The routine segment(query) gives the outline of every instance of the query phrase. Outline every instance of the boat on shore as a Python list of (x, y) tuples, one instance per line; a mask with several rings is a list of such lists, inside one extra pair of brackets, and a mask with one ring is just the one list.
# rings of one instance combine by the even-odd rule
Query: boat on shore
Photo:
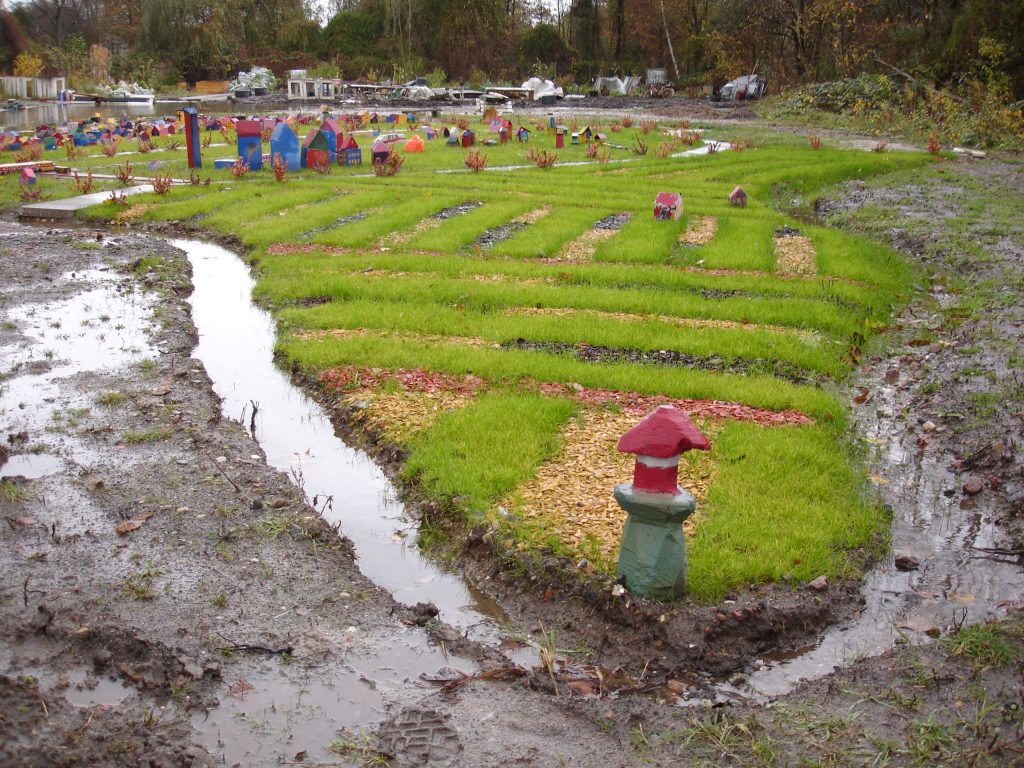
[(139, 104), (152, 105), (154, 101), (154, 94), (142, 94), (114, 91), (107, 95), (103, 94), (83, 93), (74, 93), (71, 101), (78, 103), (86, 103), (103, 104), (112, 103)]

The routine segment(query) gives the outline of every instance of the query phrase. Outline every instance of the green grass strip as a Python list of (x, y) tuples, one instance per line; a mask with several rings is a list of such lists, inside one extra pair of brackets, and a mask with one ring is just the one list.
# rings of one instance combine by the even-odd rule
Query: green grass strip
[(833, 304), (813, 300), (735, 296), (707, 299), (696, 293), (677, 293), (661, 290), (637, 291), (579, 285), (539, 285), (504, 281), (492, 282), (441, 279), (418, 276), (329, 275), (290, 276), (278, 273), (272, 278), (262, 277), (256, 295), (275, 302), (299, 300), (310, 297), (330, 297), (339, 302), (359, 300), (447, 305), (486, 313), (518, 307), (589, 309), (607, 312), (622, 312), (760, 323), (820, 331), (841, 339), (848, 339), (854, 331), (863, 332), (864, 323), (848, 310)]
[(671, 397), (733, 401), (777, 411), (796, 410), (841, 428), (846, 418), (842, 403), (833, 395), (817, 387), (789, 383), (770, 376), (725, 374), (687, 368), (618, 363), (588, 363), (564, 356), (535, 351), (478, 347), (456, 344), (426, 344), (417, 340), (368, 335), (342, 338), (305, 339), (288, 338), (278, 343), (278, 351), (308, 370), (320, 370), (347, 364), (392, 368), (418, 368), (460, 374), (476, 374), (494, 382), (518, 382), (528, 379), (544, 382), (568, 383), (575, 382), (584, 386), (645, 394), (661, 394)]
[(415, 479), (433, 496), (450, 499), (459, 497), (460, 506), (481, 517), (493, 502), (510, 493), (516, 486), (532, 477), (541, 463), (555, 455), (561, 444), (561, 430), (575, 411), (575, 405), (567, 399), (547, 397), (532, 393), (488, 392), (463, 408), (442, 414), (431, 428), (413, 438), (407, 460), (402, 471), (404, 477)]
[(465, 214), (447, 219), (437, 228), (428, 231), (414, 238), (406, 244), (406, 248), (451, 252), (470, 245), (485, 231), (507, 223), (516, 217), (537, 207), (537, 201), (516, 196), (512, 199), (498, 199), (492, 202), (485, 200), (485, 204)]
[(860, 475), (837, 442), (836, 434), (819, 427), (799, 426), (764, 428), (751, 423), (728, 423), (714, 443), (718, 468), (704, 505), (702, 519), (688, 545), (689, 564), (688, 591), (702, 601), (718, 601), (728, 590), (748, 584), (782, 580), (786, 576), (802, 582), (824, 574), (830, 577), (852, 576), (857, 572), (847, 552), (881, 539), (888, 521), (881, 509), (864, 501)]
[(811, 373), (819, 373), (838, 378), (846, 372), (849, 365), (839, 360), (846, 348), (838, 344), (822, 344), (812, 337), (808, 339), (791, 334), (744, 328), (686, 327), (653, 319), (630, 321), (584, 314), (550, 315), (487, 313), (419, 303), (387, 303), (355, 300), (286, 310), (278, 315), (286, 328), (343, 329), (367, 328), (395, 332), (433, 334), (445, 336), (479, 337), (497, 343), (509, 342), (522, 338), (532, 341), (577, 344), (583, 339), (588, 344), (628, 350), (673, 350), (701, 357), (719, 357), (728, 363), (738, 359), (759, 359), (771, 371), (771, 361), (783, 361)]

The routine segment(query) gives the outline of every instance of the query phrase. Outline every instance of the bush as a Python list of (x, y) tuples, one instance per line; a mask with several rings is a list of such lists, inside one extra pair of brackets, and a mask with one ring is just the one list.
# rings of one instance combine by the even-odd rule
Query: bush
[(132, 168), (133, 170), (132, 164), (127, 160), (123, 166), (119, 166), (116, 168), (115, 175), (119, 182), (126, 186), (133, 182)]
[(546, 150), (538, 150), (534, 147), (530, 147), (526, 156), (529, 161), (535, 163), (539, 168), (546, 169), (551, 167), (557, 162), (557, 154)]
[(379, 162), (373, 163), (373, 170), (375, 175), (379, 177), (391, 177), (397, 175), (401, 169), (405, 159), (395, 150), (391, 150), (386, 160)]
[(467, 154), (464, 161), (466, 167), (476, 172), (483, 171), (486, 167), (489, 158), (479, 150), (474, 150)]

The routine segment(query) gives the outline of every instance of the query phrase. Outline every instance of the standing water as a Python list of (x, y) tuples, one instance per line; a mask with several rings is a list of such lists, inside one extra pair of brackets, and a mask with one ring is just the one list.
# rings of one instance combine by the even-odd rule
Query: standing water
[(246, 264), (230, 251), (210, 243), (180, 239), (172, 243), (187, 253), (193, 269), (192, 315), (200, 336), (195, 355), (205, 366), (221, 399), (225, 416), (239, 418), (257, 404), (256, 439), (264, 450), (269, 464), (289, 474), (299, 484), (311, 504), (322, 509), (324, 518), (355, 543), (361, 572), (403, 603), (433, 602), (445, 622), (482, 639), (493, 634), (496, 622), (505, 618), (497, 608), (469, 588), (461, 578), (437, 569), (417, 548), (414, 524), (407, 518), (395, 490), (380, 468), (365, 454), (350, 447), (337, 437), (332, 423), (322, 408), (293, 384), (273, 362), (275, 331), (271, 316), (251, 302), (252, 281)]

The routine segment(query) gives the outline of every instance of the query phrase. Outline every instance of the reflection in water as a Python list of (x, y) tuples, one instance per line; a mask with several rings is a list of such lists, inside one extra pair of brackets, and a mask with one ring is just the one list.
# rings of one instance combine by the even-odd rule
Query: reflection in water
[(240, 418), (258, 404), (256, 438), (267, 455), (268, 463), (290, 475), (329, 522), (340, 524), (340, 531), (354, 542), (363, 574), (408, 605), (425, 600), (436, 604), (444, 621), (461, 629), (492, 634), (495, 620), (505, 619), (499, 608), (472, 592), (462, 579), (437, 569), (416, 547), (412, 526), (387, 476), (367, 455), (351, 448), (338, 438), (328, 415), (273, 364), (275, 329), (271, 316), (251, 303), (252, 280), (246, 265), (234, 254), (216, 245), (190, 240), (173, 241), (188, 254), (193, 268), (193, 318), (201, 337), (194, 355), (202, 361), (223, 401), (223, 413), (230, 418)]

